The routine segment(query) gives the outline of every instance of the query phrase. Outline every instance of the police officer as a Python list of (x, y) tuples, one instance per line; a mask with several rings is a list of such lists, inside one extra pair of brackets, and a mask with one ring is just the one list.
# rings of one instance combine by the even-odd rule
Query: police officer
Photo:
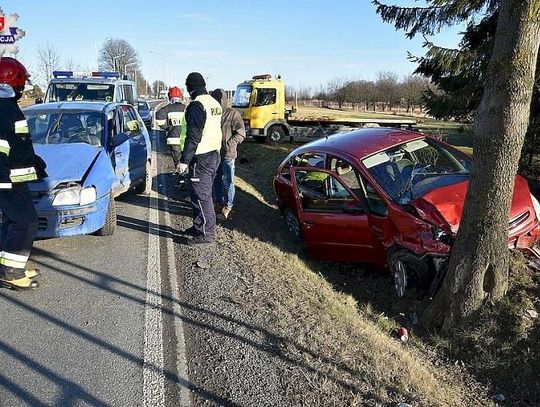
[(185, 105), (182, 103), (183, 97), (181, 90), (177, 87), (171, 87), (168, 92), (169, 104), (163, 107), (156, 112), (156, 124), (167, 132), (167, 141), (175, 167), (178, 165), (183, 146), (185, 139), (186, 129), (184, 123), (184, 119)]
[(193, 209), (193, 226), (183, 232), (194, 237), (187, 244), (192, 245), (208, 244), (215, 241), (216, 237), (215, 225), (216, 219), (214, 210), (212, 192), (213, 184), (220, 161), (220, 150), (222, 142), (221, 120), (222, 116), (222, 107), (206, 90), (206, 84), (201, 74), (197, 72), (193, 72), (187, 75), (186, 86), (192, 101), (187, 107), (185, 117), (187, 125), (186, 141), (177, 170), (180, 174), (185, 173), (189, 168), (191, 202)]
[(38, 275), (37, 270), (25, 270), (37, 229), (38, 221), (37, 216), (28, 187), (26, 183), (46, 176), (45, 169), (45, 162), (35, 155), (26, 120), (17, 103), (21, 96), (29, 76), (28, 72), (22, 64), (15, 59), (6, 57), (0, 59), (0, 209), (2, 213), (2, 223), (0, 227), (0, 285), (9, 288), (19, 290), (28, 290), (38, 288), (39, 284), (34, 278)]

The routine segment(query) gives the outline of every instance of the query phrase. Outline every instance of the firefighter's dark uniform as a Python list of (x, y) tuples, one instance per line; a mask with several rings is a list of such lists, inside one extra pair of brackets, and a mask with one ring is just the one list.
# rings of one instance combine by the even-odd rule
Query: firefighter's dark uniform
[(160, 109), (156, 113), (156, 122), (160, 128), (166, 130), (167, 141), (175, 167), (178, 165), (185, 140), (186, 130), (184, 117), (185, 109), (185, 105), (177, 100), (172, 103), (170, 103)]
[(30, 192), (26, 183), (46, 176), (45, 169), (45, 164), (39, 157), (35, 155), (26, 120), (17, 103), (15, 98), (0, 98), (0, 207), (2, 214), (2, 222), (0, 228), (0, 278), (3, 282), (21, 279), (25, 277), (25, 269), (37, 230), (38, 220)]
[(189, 165), (190, 188), (191, 201), (193, 208), (193, 227), (197, 239), (201, 242), (214, 242), (216, 234), (215, 227), (216, 219), (212, 195), (213, 183), (220, 160), (220, 152), (222, 141), (221, 121), (222, 113), (222, 107), (215, 99), (206, 92), (202, 78), (200, 77), (202, 85), (197, 85), (190, 89), (190, 83), (186, 82), (192, 100), (186, 110), (187, 135), (185, 145), (180, 159), (181, 163)]

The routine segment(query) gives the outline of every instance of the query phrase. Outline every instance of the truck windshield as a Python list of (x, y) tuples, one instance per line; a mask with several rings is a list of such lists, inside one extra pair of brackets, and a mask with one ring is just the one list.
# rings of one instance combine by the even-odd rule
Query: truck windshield
[(110, 84), (78, 83), (70, 83), (64, 82), (62, 83), (54, 83), (50, 84), (47, 91), (46, 100), (48, 102), (73, 101), (104, 101), (109, 102), (113, 101), (114, 93), (114, 85)]
[(249, 107), (249, 104), (252, 91), (252, 86), (246, 85), (239, 85), (236, 90), (233, 101), (232, 107), (243, 108)]
[(103, 115), (97, 112), (53, 112), (49, 111), (45, 112), (38, 112), (27, 112), (25, 115), (27, 119), (29, 131), (32, 137), (32, 141), (37, 144), (54, 144), (85, 143), (97, 146), (101, 146), (103, 133)]

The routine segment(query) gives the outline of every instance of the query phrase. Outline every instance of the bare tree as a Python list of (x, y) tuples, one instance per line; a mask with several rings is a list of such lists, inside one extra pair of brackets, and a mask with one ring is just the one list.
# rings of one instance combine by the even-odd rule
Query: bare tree
[(376, 97), (377, 101), (383, 103), (383, 109), (385, 112), (387, 108), (391, 109), (399, 102), (400, 98), (400, 92), (398, 84), (398, 74), (391, 72), (377, 72), (377, 80), (375, 83)]
[(433, 300), (425, 315), (425, 322), (434, 326), (440, 326), (447, 332), (456, 325), (470, 319), (486, 301), (497, 301), (505, 295), (508, 287), (509, 254), (508, 247), (508, 218), (519, 160), (529, 120), (530, 110), (540, 38), (540, 0), (501, 0), (494, 45), (486, 76), (483, 97), (475, 120), (474, 155), (473, 164), (461, 222), (453, 248), (447, 276), (440, 291)]
[(168, 87), (164, 82), (160, 80), (157, 80), (153, 82), (152, 87), (153, 96), (158, 97), (161, 95), (159, 95), (160, 91), (168, 89)]
[(136, 51), (126, 40), (120, 39), (109, 39), (103, 46), (99, 57), (100, 69), (119, 72), (123, 74), (128, 67), (131, 70), (136, 70), (140, 69), (140, 62)]
[(404, 99), (407, 113), (412, 113), (416, 106), (422, 105), (422, 96), (423, 92), (429, 90), (429, 81), (427, 78), (416, 75), (410, 75), (405, 77), (401, 85), (402, 89), (402, 95)]
[(60, 56), (58, 52), (52, 44), (48, 43), (41, 43), (37, 50), (37, 80), (43, 85), (47, 85), (52, 77), (54, 70), (60, 69)]

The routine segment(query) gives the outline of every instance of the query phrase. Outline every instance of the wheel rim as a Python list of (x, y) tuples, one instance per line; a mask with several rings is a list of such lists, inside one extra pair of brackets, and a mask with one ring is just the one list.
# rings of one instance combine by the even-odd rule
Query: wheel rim
[(296, 217), (291, 211), (287, 211), (286, 214), (286, 223), (289, 229), (296, 237), (300, 237), (300, 229), (299, 224)]
[(394, 281), (397, 297), (402, 298), (405, 294), (407, 286), (407, 275), (405, 266), (402, 261), (398, 260), (395, 265), (394, 270)]
[(279, 142), (281, 139), (281, 133), (279, 131), (275, 130), (271, 132), (269, 136), (270, 140), (274, 142)]

